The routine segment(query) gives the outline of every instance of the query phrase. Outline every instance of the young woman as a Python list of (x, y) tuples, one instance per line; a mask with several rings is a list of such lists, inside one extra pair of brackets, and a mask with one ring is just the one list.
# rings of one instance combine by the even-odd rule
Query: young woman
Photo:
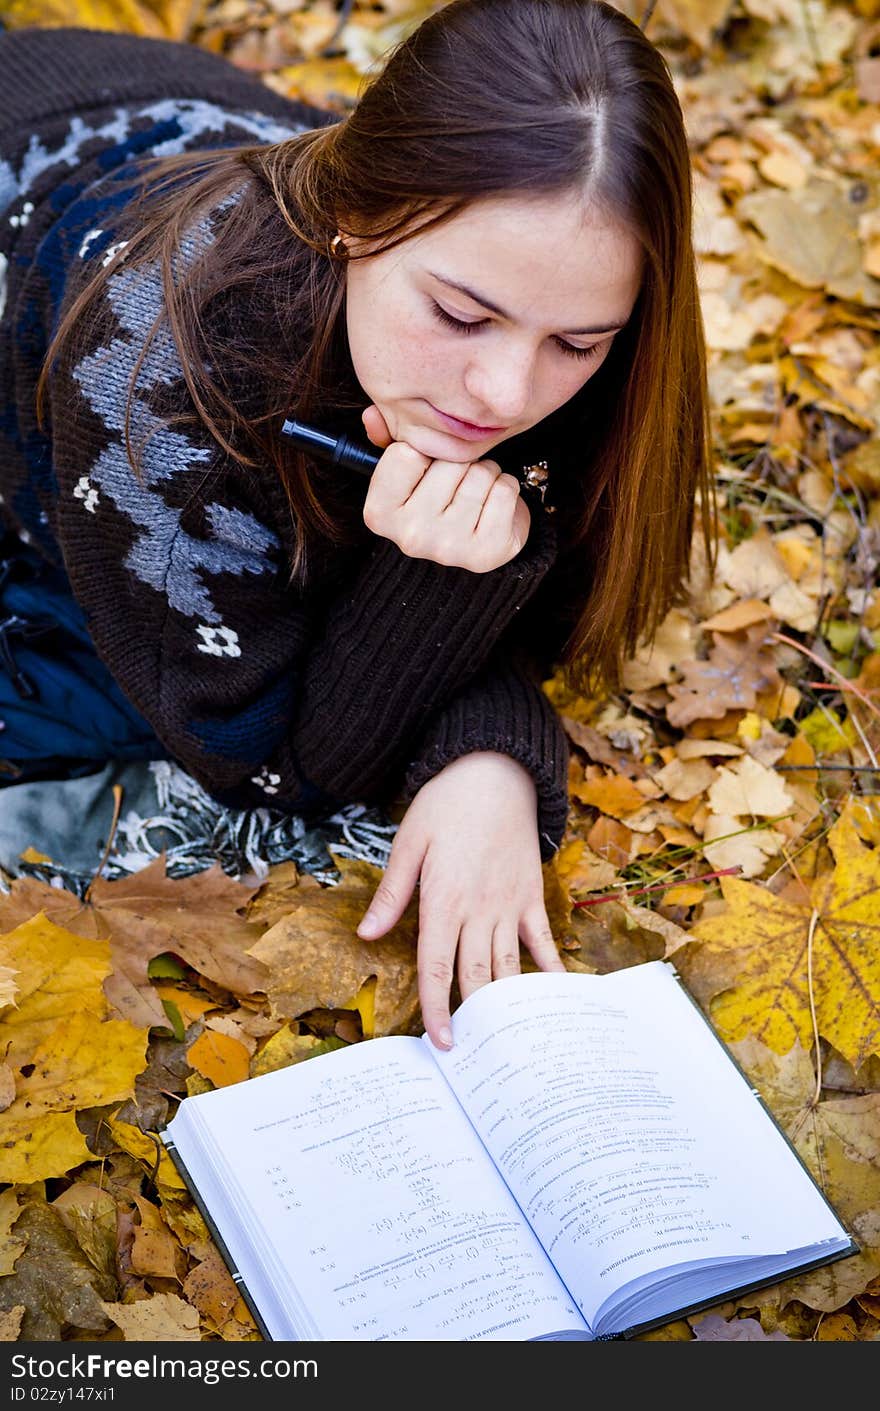
[[(9, 779), (95, 768), (106, 759), (172, 756), (221, 802), (313, 814), (356, 800), (405, 804), (386, 871), (358, 935), (385, 934), (419, 886), (419, 986), (424, 1023), (435, 1044), (447, 1045), (451, 983), (463, 994), (520, 968), (520, 941), (542, 969), (561, 968), (543, 902), (542, 864), (558, 849), (567, 817), (567, 743), (540, 679), (560, 664), (574, 686), (617, 682), (623, 658), (652, 631), (684, 590), (698, 490), (708, 491), (709, 447), (704, 352), (692, 247), (690, 162), (680, 108), (664, 58), (624, 14), (597, 0), (452, 0), (400, 44), (345, 118), (303, 108), (195, 47), (87, 31), (17, 31), (0, 36), (0, 224), (6, 285), (1, 347), (0, 487), (7, 533), (0, 631), (0, 747)], [(382, 453), (370, 480), (316, 458), (281, 432), (289, 417), (374, 444)]]

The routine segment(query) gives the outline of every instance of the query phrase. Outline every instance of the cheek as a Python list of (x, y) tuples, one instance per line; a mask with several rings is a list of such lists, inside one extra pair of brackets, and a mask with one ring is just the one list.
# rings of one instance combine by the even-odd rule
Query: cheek
[(353, 353), (356, 372), (365, 390), (372, 395), (390, 398), (425, 396), (443, 375), (443, 369), (450, 367), (449, 351), (436, 336), (435, 331), (414, 319), (411, 309), (399, 310), (386, 306), (366, 331), (361, 324)]
[(593, 361), (585, 363), (564, 354), (553, 352), (554, 367), (548, 375), (542, 390), (542, 415), (546, 416), (569, 401), (601, 367), (605, 355)]

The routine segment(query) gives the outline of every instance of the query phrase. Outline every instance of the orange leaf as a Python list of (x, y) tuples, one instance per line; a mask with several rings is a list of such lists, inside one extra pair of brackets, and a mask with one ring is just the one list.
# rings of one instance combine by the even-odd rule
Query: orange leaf
[(572, 791), (581, 802), (597, 808), (601, 813), (619, 818), (642, 807), (645, 802), (645, 797), (631, 780), (619, 775), (584, 782)]
[(188, 1060), (193, 1068), (217, 1087), (232, 1085), (247, 1078), (249, 1074), (249, 1058), (246, 1048), (237, 1040), (214, 1030), (205, 1030), (193, 1043), (188, 1050)]

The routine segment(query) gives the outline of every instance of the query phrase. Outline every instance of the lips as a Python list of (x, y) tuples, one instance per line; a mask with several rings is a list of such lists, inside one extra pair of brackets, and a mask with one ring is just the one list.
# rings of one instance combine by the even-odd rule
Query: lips
[(474, 439), (491, 434), (503, 432), (506, 428), (497, 426), (483, 426), (469, 422), (442, 411), (429, 403), (436, 414), (453, 433), (470, 439)]

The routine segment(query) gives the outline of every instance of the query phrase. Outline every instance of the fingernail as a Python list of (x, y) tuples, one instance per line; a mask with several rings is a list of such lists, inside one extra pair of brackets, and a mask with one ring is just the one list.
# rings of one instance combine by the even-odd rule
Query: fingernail
[(438, 1035), (439, 1044), (445, 1048), (451, 1048), (453, 1040), (451, 1029), (446, 1027), (439, 1030)]
[(368, 912), (362, 919), (357, 929), (357, 934), (363, 938), (367, 938), (378, 933), (379, 927), (379, 920), (376, 914)]

